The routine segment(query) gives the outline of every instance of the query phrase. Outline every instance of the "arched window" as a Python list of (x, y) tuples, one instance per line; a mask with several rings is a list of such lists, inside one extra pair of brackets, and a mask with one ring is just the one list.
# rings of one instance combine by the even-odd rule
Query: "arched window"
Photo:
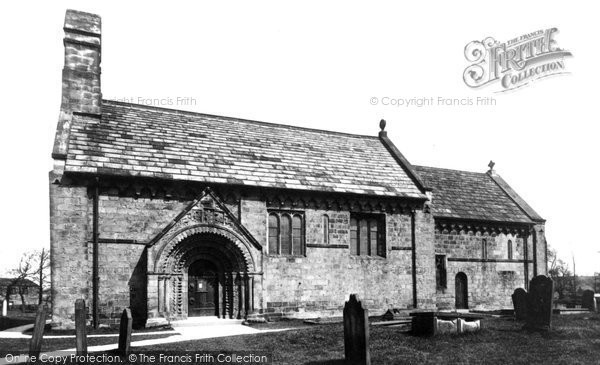
[(281, 217), (281, 221), (280, 238), (281, 246), (280, 253), (284, 255), (288, 255), (292, 254), (291, 248), (292, 248), (291, 232), (292, 234), (291, 225), (291, 219), (289, 215), (286, 214)]
[(294, 215), (292, 221), (292, 255), (302, 255), (303, 247), (302, 243), (304, 240), (303, 228), (302, 221), (302, 217), (299, 215)]
[(304, 228), (304, 217), (302, 213), (270, 212), (268, 219), (268, 245), (269, 249), (268, 253), (271, 255), (304, 255), (304, 250), (305, 237)]
[(482, 239), (481, 245), (482, 247), (482, 259), (487, 259), (487, 241), (486, 239)]
[(323, 243), (325, 244), (329, 244), (329, 218), (327, 215), (323, 215), (322, 217), (323, 233)]
[(447, 288), (447, 278), (446, 259), (446, 255), (435, 255), (436, 271), (436, 286), (437, 290), (442, 290)]
[(268, 245), (270, 254), (279, 254), (279, 217), (275, 214), (269, 214), (268, 227), (269, 225), (268, 232)]
[(507, 246), (508, 259), (512, 260), (513, 258), (513, 248), (512, 241), (508, 239)]

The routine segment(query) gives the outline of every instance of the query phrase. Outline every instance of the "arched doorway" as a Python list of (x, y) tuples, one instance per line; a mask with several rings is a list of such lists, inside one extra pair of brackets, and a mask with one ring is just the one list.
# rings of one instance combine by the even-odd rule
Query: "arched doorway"
[(458, 272), (455, 278), (455, 305), (456, 309), (468, 309), (468, 282), (467, 275), (462, 272)]
[(235, 237), (207, 227), (198, 227), (190, 230), (180, 239), (165, 247), (159, 254), (157, 266), (163, 274), (158, 275), (158, 315), (173, 319), (182, 319), (192, 316), (216, 316), (222, 318), (245, 318), (252, 309), (252, 297), (253, 278), (249, 273), (252, 262), (240, 246), (240, 242), (234, 242)]

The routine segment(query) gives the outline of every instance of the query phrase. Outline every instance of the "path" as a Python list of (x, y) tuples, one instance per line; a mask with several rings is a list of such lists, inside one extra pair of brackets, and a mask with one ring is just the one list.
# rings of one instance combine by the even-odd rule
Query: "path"
[[(133, 336), (140, 335), (156, 335), (173, 334), (170, 336), (157, 339), (151, 339), (135, 341), (132, 338), (131, 347), (144, 347), (163, 344), (195, 340), (242, 335), (248, 335), (260, 333), (287, 331), (292, 328), (261, 330), (247, 326), (241, 324), (241, 320), (216, 319), (199, 317), (195, 317), (182, 321), (172, 322), (173, 331), (146, 332), (134, 333)], [(26, 325), (3, 331), (0, 331), (0, 340), (3, 338), (31, 338), (31, 334), (25, 334), (22, 332), (30, 328), (34, 325)], [(108, 345), (88, 346), (88, 353), (99, 352), (105, 352), (117, 349), (118, 343)], [(75, 353), (76, 348), (69, 348), (67, 349), (44, 353), (43, 355), (50, 356), (68, 356)], [(113, 337), (117, 338), (119, 334), (105, 334), (101, 335), (88, 335), (88, 337)], [(22, 363), (20, 362), (9, 362), (4, 358), (0, 358), (0, 365)], [(60, 336), (46, 336), (54, 338), (75, 338), (75, 335), (62, 335)]]

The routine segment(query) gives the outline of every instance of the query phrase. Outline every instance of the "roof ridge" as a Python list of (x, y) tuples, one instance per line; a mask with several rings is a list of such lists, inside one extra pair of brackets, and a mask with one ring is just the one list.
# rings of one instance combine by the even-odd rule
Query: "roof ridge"
[(459, 172), (464, 172), (474, 174), (483, 175), (487, 175), (487, 173), (485, 172), (480, 172), (465, 170), (454, 169), (448, 168), (437, 167), (431, 166), (419, 165), (413, 164), (414, 167), (419, 168), (425, 168), (441, 170)]
[(324, 133), (359, 138), (366, 138), (375, 140), (379, 140), (378, 136), (364, 135), (314, 128), (304, 127), (279, 123), (254, 120), (242, 118), (219, 115), (169, 108), (125, 102), (107, 99), (102, 99), (103, 104), (106, 102), (113, 104), (134, 108), (154, 110), (174, 114), (179, 114), (195, 116), (200, 116), (218, 118), (222, 118), (247, 123), (257, 124), (274, 127), (301, 130), (312, 132)]

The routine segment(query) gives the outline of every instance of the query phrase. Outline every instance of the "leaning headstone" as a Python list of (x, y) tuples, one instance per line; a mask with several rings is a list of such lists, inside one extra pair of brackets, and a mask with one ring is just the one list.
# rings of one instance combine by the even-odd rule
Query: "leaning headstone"
[(29, 355), (30, 357), (34, 356), (38, 358), (41, 351), (41, 347), (44, 330), (46, 319), (46, 306), (40, 305), (38, 309), (31, 339), (29, 349)]
[(527, 321), (526, 328), (534, 330), (551, 330), (551, 325), (554, 285), (551, 279), (543, 275), (535, 276), (530, 282), (529, 287), (529, 292), (527, 296)]
[(435, 333), (438, 334), (453, 334), (457, 332), (457, 321), (455, 320), (445, 320), (437, 319), (436, 317), (436, 322), (435, 327), (436, 325)]
[(129, 353), (130, 349), (131, 336), (132, 330), (132, 318), (130, 309), (126, 308), (123, 312), (121, 318), (120, 324), (119, 343), (118, 350), (119, 354), (125, 356)]
[(4, 299), (2, 305), (2, 317), (7, 317), (7, 315), (8, 303), (6, 299)]
[(512, 295), (512, 299), (514, 308), (515, 320), (525, 320), (527, 316), (527, 292), (522, 288), (517, 288)]
[(594, 295), (595, 295), (594, 291), (590, 290), (585, 290), (582, 295), (582, 308), (586, 308), (590, 310), (591, 311), (596, 311), (596, 305)]
[(345, 304), (343, 311), (344, 333), (345, 356), (346, 364), (353, 365), (370, 365), (369, 340), (369, 331), (368, 310), (362, 308), (361, 302), (356, 294), (351, 294), (349, 300)]
[(77, 299), (75, 303), (75, 314), (76, 336), (76, 353), (79, 355), (83, 355), (87, 354), (87, 332), (86, 334), (87, 311), (85, 305), (85, 301), (82, 299)]
[(476, 332), (480, 330), (481, 328), (481, 324), (480, 320), (471, 321), (467, 321), (461, 318), (457, 318), (457, 331), (459, 334), (471, 332)]

